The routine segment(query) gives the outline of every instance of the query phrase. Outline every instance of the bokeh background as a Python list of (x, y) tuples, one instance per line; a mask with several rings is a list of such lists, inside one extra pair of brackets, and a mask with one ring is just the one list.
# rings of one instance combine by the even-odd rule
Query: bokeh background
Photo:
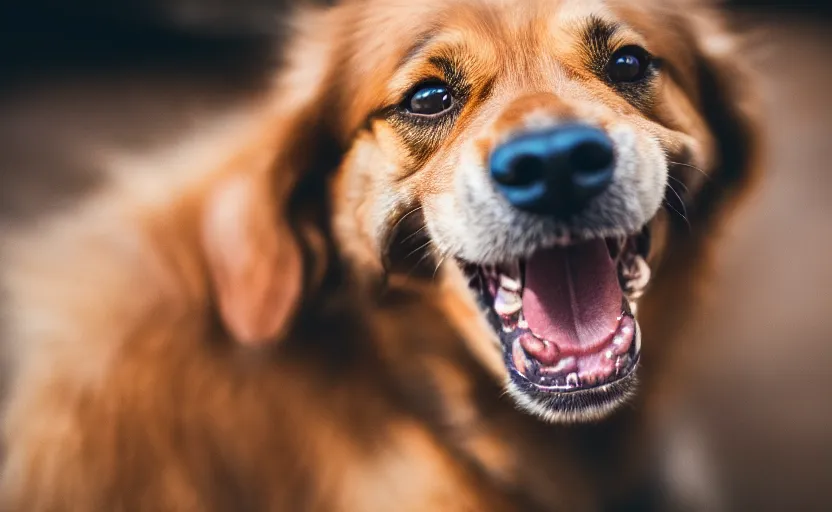
[[(738, 27), (749, 34), (751, 45), (735, 59), (751, 61), (758, 70), (765, 102), (766, 135), (765, 178), (728, 225), (717, 255), (714, 284), (708, 287), (707, 304), (680, 335), (696, 370), (689, 384), (672, 399), (683, 406), (681, 432), (688, 419), (708, 435), (706, 459), (732, 510), (832, 510), (832, 199), (832, 170), (827, 152), (832, 149), (832, 9), (825, 2), (747, 1), (728, 3)], [(251, 107), (268, 84), (282, 36), (281, 22), (289, 0), (1, 0), (0, 5), (0, 225), (29, 225), (43, 215), (59, 214), (99, 183), (108, 164), (101, 154), (141, 155), (175, 146), (181, 138), (230, 113)], [(705, 462), (682, 448), (674, 460), (680, 469)]]

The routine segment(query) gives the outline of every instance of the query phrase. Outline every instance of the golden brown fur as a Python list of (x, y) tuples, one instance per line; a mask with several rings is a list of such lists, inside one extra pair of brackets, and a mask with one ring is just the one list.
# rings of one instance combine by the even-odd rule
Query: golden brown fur
[[(300, 17), (286, 67), (245, 147), (217, 170), (194, 160), (186, 172), (118, 176), (76, 211), (3, 244), (3, 285), (9, 304), (4, 326), (4, 361), (9, 369), (3, 414), (3, 459), (0, 504), (3, 510), (434, 510), (595, 509), (649, 501), (652, 476), (646, 420), (668, 342), (692, 298), (715, 219), (747, 180), (752, 138), (732, 43), (711, 12), (646, 0), (601, 6), (586, 2), (528, 2), (522, 10), (510, 1), (435, 0), (409, 3), (373, 0), (353, 2)], [(553, 426), (518, 411), (502, 390), (504, 367), (453, 263), (427, 253), (426, 276), (390, 242), (411, 216), (436, 238), (440, 207), (431, 201), (450, 189), (457, 158), (449, 156), (476, 132), (482, 139), (468, 146), (481, 155), (540, 110), (550, 117), (597, 115), (603, 124), (623, 117), (659, 141), (676, 178), (686, 183), (689, 226), (661, 212), (655, 223), (657, 278), (640, 307), (646, 360), (638, 402), (601, 423), (574, 427)], [(472, 83), (500, 103), (487, 110), (497, 121), (468, 117), (437, 139), (403, 132), (376, 115), (410, 86), (398, 68), (429, 28), (477, 57)], [(569, 43), (575, 18), (592, 14), (620, 21), (673, 63), (650, 107), (634, 106), (580, 73), (582, 58)], [(513, 66), (514, 86), (492, 79), (496, 67)], [(572, 70), (547, 76), (540, 55)], [(442, 255), (454, 244), (434, 241)], [(565, 80), (550, 93), (552, 76)], [(552, 22), (561, 37), (548, 37)], [(704, 179), (685, 165), (703, 168)], [(520, 89), (534, 94), (512, 97)]]

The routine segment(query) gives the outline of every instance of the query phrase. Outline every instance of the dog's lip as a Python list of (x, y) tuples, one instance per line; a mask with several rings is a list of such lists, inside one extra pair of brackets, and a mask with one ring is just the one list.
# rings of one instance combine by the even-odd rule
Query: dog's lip
[(520, 379), (537, 390), (546, 393), (554, 393), (576, 395), (583, 395), (587, 396), (592, 391), (599, 391), (604, 392), (608, 391), (618, 382), (630, 378), (634, 373), (640, 362), (640, 354), (634, 358), (630, 371), (617, 378), (601, 384), (571, 389), (565, 389), (561, 386), (552, 385), (548, 386), (532, 382), (528, 378), (513, 367), (510, 370), (513, 378)]
[(567, 392), (547, 389), (533, 384), (515, 372), (509, 372), (508, 387), (520, 408), (547, 421), (583, 422), (603, 419), (632, 396), (637, 385), (637, 375), (636, 370), (640, 361), (636, 359), (632, 371), (624, 377), (599, 386)]

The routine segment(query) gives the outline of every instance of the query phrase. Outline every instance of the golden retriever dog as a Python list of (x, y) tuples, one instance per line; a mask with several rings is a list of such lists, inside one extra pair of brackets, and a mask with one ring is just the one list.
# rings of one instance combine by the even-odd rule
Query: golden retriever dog
[(117, 174), (76, 209), (7, 239), (3, 244), (4, 340), (3, 456), (0, 507), (10, 511), (413, 510), (647, 510), (669, 499), (659, 487), (647, 414), (662, 388), (674, 332), (694, 301), (715, 231), (751, 177), (755, 139), (741, 52), (714, 10), (697, 2), (654, 0), (357, 0), (298, 14), (284, 68), (250, 135), (225, 137), (239, 147), (222, 163), (180, 159), (181, 171)]

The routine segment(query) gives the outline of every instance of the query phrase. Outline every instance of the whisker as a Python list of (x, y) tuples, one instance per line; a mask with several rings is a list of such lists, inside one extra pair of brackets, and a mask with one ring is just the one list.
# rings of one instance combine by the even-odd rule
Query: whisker
[(426, 247), (432, 243), (432, 242), (433, 241), (429, 240), (422, 244), (418, 247), (414, 249), (406, 255), (405, 259), (406, 259), (412, 256)]
[(668, 184), (667, 188), (673, 192), (673, 193), (679, 201), (683, 210), (683, 212), (686, 219), (687, 217), (686, 203), (685, 202), (680, 195), (675, 189), (675, 188)]
[(688, 188), (686, 184), (682, 181), (675, 177), (671, 175), (668, 175), (668, 178), (673, 180), (683, 187), (683, 192), (686, 193), (688, 192)]
[[(419, 259), (410, 269), (407, 274), (408, 277), (412, 276), (413, 273), (428, 257), (433, 256), (436, 250), (435, 247), (431, 247), (430, 250), (426, 251)], [(428, 244), (424, 244), (423, 247)]]
[(423, 231), (427, 228), (426, 224), (400, 241), (401, 244), (405, 243), (409, 240)]
[[(670, 189), (678, 200), (682, 208), (682, 215), (688, 225), (689, 231), (691, 228), (688, 218), (687, 208), (686, 207), (686, 202), (682, 198), (678, 191), (669, 183), (666, 188)], [(683, 187), (683, 183), (679, 182)], [(686, 191), (688, 189), (685, 187)]]
[(684, 167), (692, 169), (697, 171), (703, 175), (706, 179), (710, 180), (712, 178), (705, 171), (698, 167), (688, 163), (679, 162), (668, 160), (668, 163), (672, 165)]
[(418, 211), (422, 209), (422, 205), (419, 205), (408, 212), (399, 219), (394, 225), (391, 230), (391, 232), (396, 230), (409, 216)]
[(678, 215), (684, 220), (687, 226), (689, 232), (692, 231), (692, 227), (690, 223), (685, 214), (684, 214), (680, 212), (670, 203), (666, 200), (663, 200), (665, 206)]
[(446, 260), (448, 256), (448, 254), (443, 254), (445, 255), (442, 255), (438, 263), (435, 268), (432, 278), (432, 280), (435, 280), (438, 271), (441, 266)]

